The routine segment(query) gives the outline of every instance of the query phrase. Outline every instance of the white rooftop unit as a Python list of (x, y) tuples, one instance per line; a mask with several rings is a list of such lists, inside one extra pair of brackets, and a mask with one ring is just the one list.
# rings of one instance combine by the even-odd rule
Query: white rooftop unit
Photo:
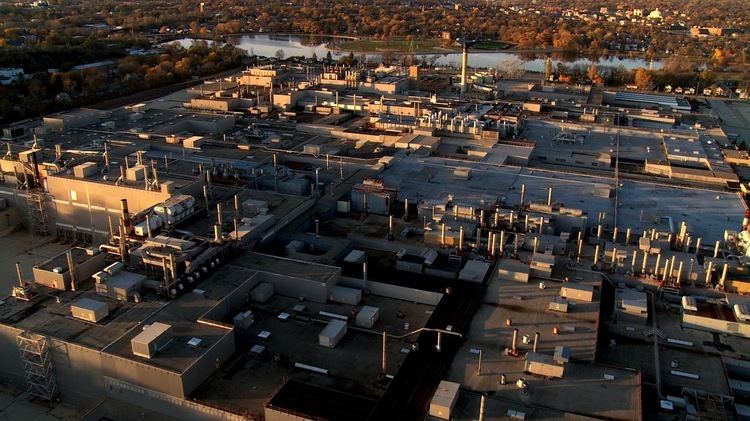
[(264, 302), (268, 301), (275, 292), (275, 289), (273, 284), (266, 282), (262, 282), (255, 287), (250, 293), (250, 298), (254, 301), (260, 302)]
[(548, 308), (549, 310), (554, 311), (566, 313), (568, 312), (569, 308), (568, 302), (566, 300), (559, 297), (553, 297), (550, 301)]
[(694, 297), (688, 296), (683, 296), (681, 300), (683, 309), (687, 311), (698, 311), (697, 304), (697, 303)]
[(81, 164), (74, 167), (74, 176), (77, 178), (86, 178), (91, 176), (97, 173), (98, 167), (96, 163), (92, 162), (87, 162), (82, 164)]
[(529, 281), (530, 267), (522, 262), (510, 259), (502, 259), (498, 266), (498, 272), (500, 280), (508, 280), (526, 283)]
[(585, 285), (572, 283), (567, 283), (561, 287), (560, 292), (560, 296), (564, 298), (588, 302), (592, 302), (594, 298), (594, 290), (593, 286), (589, 285)]
[(328, 299), (333, 302), (352, 305), (358, 305), (362, 298), (362, 290), (358, 289), (351, 288), (339, 286), (335, 286), (330, 289)]
[(356, 323), (357, 327), (372, 328), (377, 321), (379, 317), (379, 308), (371, 306), (365, 306), (356, 314)]
[(146, 358), (152, 358), (156, 355), (158, 351), (162, 349), (172, 341), (172, 326), (164, 323), (156, 322), (145, 326), (143, 331), (131, 339), (131, 346), (134, 355)]
[(526, 353), (526, 359), (524, 367), (524, 371), (531, 374), (554, 378), (562, 378), (564, 374), (564, 365), (557, 363), (551, 356), (533, 352)]
[(88, 298), (82, 298), (71, 304), (71, 313), (74, 318), (96, 323), (106, 317), (109, 313), (108, 305), (104, 302)]
[(330, 348), (334, 348), (347, 332), (347, 323), (342, 320), (332, 319), (328, 323), (324, 329), (319, 334), (319, 345)]
[(147, 168), (143, 165), (135, 165), (126, 169), (126, 180), (134, 182), (142, 180), (146, 177)]
[(733, 307), (736, 318), (740, 321), (745, 322), (750, 322), (750, 305), (746, 304), (735, 304)]
[(238, 313), (233, 319), (233, 323), (236, 328), (243, 329), (247, 329), (253, 324), (254, 320), (254, 313), (250, 310)]
[(436, 418), (446, 420), (451, 419), (451, 415), (458, 398), (460, 384), (443, 380), (438, 386), (430, 402), (429, 415)]

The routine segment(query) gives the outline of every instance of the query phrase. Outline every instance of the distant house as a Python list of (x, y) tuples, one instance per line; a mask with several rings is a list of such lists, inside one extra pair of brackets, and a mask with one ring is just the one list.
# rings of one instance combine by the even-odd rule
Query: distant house
[(107, 69), (114, 66), (115, 62), (111, 60), (102, 61), (74, 66), (71, 70), (74, 71), (81, 71), (89, 69)]

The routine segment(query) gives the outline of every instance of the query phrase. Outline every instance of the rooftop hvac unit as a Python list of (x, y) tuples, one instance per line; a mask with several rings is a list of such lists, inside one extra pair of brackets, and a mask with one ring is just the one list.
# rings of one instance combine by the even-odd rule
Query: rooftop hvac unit
[(747, 322), (750, 321), (750, 306), (746, 304), (734, 304), (734, 312), (737, 319), (743, 322)]
[(343, 338), (347, 331), (347, 323), (341, 320), (335, 319), (331, 319), (324, 329), (319, 334), (319, 345), (330, 348), (335, 348), (339, 341)]
[(452, 412), (457, 401), (459, 392), (460, 384), (443, 380), (441, 381), (432, 398), (429, 409), (429, 415), (438, 419), (442, 419), (447, 420), (451, 419)]
[(97, 300), (86, 298), (82, 298), (71, 304), (71, 313), (74, 318), (88, 321), (94, 323), (96, 323), (105, 318), (109, 313), (109, 309), (106, 303)]
[(131, 339), (131, 346), (134, 355), (146, 358), (153, 358), (157, 353), (171, 342), (172, 338), (172, 326), (165, 323), (155, 322), (150, 325), (145, 326), (143, 331)]
[(379, 308), (371, 306), (363, 306), (356, 316), (356, 325), (359, 327), (372, 328), (379, 317)]
[(697, 303), (694, 297), (687, 296), (683, 296), (681, 300), (682, 304), (683, 310), (698, 312)]

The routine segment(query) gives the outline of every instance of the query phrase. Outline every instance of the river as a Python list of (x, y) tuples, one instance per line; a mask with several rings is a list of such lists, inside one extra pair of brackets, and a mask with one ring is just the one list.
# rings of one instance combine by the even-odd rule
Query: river
[[(326, 46), (333, 38), (325, 36), (310, 36), (275, 34), (246, 34), (226, 37), (226, 42), (245, 50), (249, 54), (270, 57), (275, 56), (277, 51), (282, 49), (285, 57), (300, 56), (310, 58), (314, 54), (320, 59), (325, 57), (330, 50), (334, 59), (349, 53), (330, 49)], [(471, 52), (469, 56), (469, 67), (488, 68), (515, 66), (531, 72), (543, 72), (547, 54), (533, 54), (504, 51), (492, 52)], [(643, 58), (617, 57), (602, 57), (595, 63), (599, 66), (617, 67), (622, 66), (629, 70), (641, 67), (648, 68), (650, 63)], [(551, 57), (555, 66), (560, 62), (566, 65), (575, 65), (588, 66), (593, 62), (589, 59), (573, 54), (552, 53)], [(427, 53), (415, 55), (419, 57), (439, 56), (436, 61), (436, 65), (443, 66), (458, 67), (460, 63), (460, 53)], [(190, 38), (181, 38), (167, 43), (178, 43), (184, 47), (188, 47), (195, 41)], [(379, 53), (366, 53), (368, 59), (381, 57)], [(661, 62), (655, 61), (651, 65), (654, 70), (661, 67)]]

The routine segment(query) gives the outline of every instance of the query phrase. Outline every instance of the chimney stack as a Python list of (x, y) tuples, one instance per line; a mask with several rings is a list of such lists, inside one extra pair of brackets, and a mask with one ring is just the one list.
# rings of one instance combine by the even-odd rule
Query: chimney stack
[(19, 286), (23, 287), (24, 285), (23, 277), (22, 272), (21, 266), (20, 262), (16, 262), (16, 267), (17, 275)]
[(537, 349), (540, 337), (540, 333), (539, 332), (535, 332), (533, 346), (532, 352), (537, 352)]
[(215, 223), (214, 228), (214, 241), (217, 243), (221, 243), (223, 239), (222, 233), (221, 230), (221, 225)]
[(551, 186), (548, 188), (548, 192), (547, 205), (550, 206), (552, 205), (553, 193), (553, 189)]
[(511, 348), (512, 352), (515, 353), (517, 348), (517, 341), (518, 329), (516, 328), (514, 328), (513, 332)]

